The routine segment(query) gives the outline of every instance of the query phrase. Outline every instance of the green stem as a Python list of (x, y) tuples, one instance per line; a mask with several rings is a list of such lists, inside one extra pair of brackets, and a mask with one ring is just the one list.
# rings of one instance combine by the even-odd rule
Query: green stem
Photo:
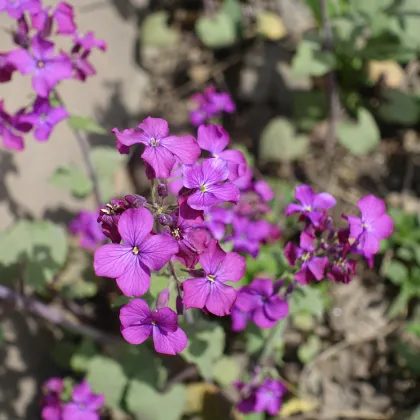
[(270, 331), (264, 342), (262, 353), (258, 359), (258, 364), (262, 366), (266, 366), (270, 364), (272, 358), (275, 350), (275, 346), (278, 335), (282, 334), (284, 327), (284, 320), (280, 320)]

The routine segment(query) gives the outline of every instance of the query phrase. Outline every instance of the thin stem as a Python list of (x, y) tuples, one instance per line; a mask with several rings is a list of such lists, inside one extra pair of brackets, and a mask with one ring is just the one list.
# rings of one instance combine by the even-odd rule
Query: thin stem
[(5, 300), (11, 302), (18, 307), (30, 312), (54, 324), (62, 327), (81, 335), (86, 336), (98, 342), (105, 343), (117, 343), (121, 341), (119, 337), (103, 332), (93, 327), (80, 324), (70, 321), (65, 314), (57, 309), (44, 304), (38, 301), (21, 295), (6, 287), (7, 286), (0, 285), (0, 300)]
[(282, 334), (284, 327), (284, 321), (280, 320), (270, 331), (264, 342), (263, 346), (263, 350), (258, 360), (258, 365), (265, 366), (269, 364), (274, 352), (275, 348), (276, 341), (278, 336)]

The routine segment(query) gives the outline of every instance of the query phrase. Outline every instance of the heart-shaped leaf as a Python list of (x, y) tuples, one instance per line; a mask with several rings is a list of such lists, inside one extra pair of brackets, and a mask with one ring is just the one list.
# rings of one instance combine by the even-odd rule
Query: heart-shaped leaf
[(212, 48), (219, 48), (231, 45), (236, 41), (236, 36), (235, 23), (229, 16), (229, 15), (222, 11), (210, 17), (204, 16), (199, 18), (196, 23), (196, 31), (198, 36), (205, 46)]

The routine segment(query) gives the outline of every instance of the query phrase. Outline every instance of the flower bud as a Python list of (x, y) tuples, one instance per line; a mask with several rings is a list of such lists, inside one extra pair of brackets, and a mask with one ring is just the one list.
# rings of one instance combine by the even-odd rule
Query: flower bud
[(174, 224), (174, 218), (169, 214), (163, 214), (159, 215), (159, 223), (164, 226), (170, 226)]
[(168, 306), (169, 299), (170, 295), (168, 287), (162, 290), (162, 291), (159, 295), (156, 304), (156, 309), (160, 309)]
[(147, 201), (144, 197), (139, 195), (134, 194), (132, 195), (127, 195), (126, 194), (125, 199), (132, 209), (133, 208), (137, 208), (144, 207), (144, 205)]
[(176, 301), (176, 311), (178, 315), (183, 315), (184, 310), (184, 306), (182, 300), (183, 299), (179, 296), (177, 296)]
[(157, 189), (159, 197), (160, 197), (164, 198), (168, 196), (168, 188), (166, 184), (160, 183)]

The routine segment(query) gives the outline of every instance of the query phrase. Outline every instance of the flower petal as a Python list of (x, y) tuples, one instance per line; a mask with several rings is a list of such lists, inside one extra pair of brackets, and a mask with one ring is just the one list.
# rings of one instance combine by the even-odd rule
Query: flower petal
[(8, 61), (19, 70), (20, 73), (24, 75), (29, 74), (35, 71), (36, 67), (36, 63), (35, 59), (31, 56), (27, 50), (24, 49), (12, 50), (8, 55)]
[(278, 320), (284, 318), (288, 314), (289, 310), (289, 306), (287, 302), (283, 300), (279, 295), (275, 295), (266, 302), (264, 306), (264, 310), (267, 317), (274, 320)]
[(159, 145), (157, 146), (147, 146), (143, 152), (142, 157), (153, 169), (155, 173), (155, 178), (169, 178), (172, 170), (176, 162), (175, 156), (167, 149), (163, 146)]
[(215, 198), (213, 205), (228, 202), (235, 204), (237, 204), (241, 195), (237, 186), (231, 182), (227, 182), (219, 185), (213, 185), (208, 187), (207, 191), (212, 194)]
[(123, 274), (116, 279), (118, 286), (123, 293), (127, 296), (141, 296), (145, 294), (148, 290), (150, 286), (150, 271), (147, 266), (145, 266), (141, 260), (138, 255), (136, 256), (132, 253), (135, 258), (126, 268)]
[(251, 315), (252, 320), (258, 327), (263, 328), (271, 328), (279, 321), (268, 318), (263, 306), (261, 306), (253, 311)]
[(271, 296), (273, 293), (273, 282), (271, 279), (267, 278), (257, 278), (252, 281), (252, 283), (248, 286), (250, 290), (261, 296), (267, 297), (267, 298)]
[(316, 209), (323, 209), (325, 210), (333, 207), (336, 205), (336, 201), (334, 197), (331, 194), (327, 193), (319, 193), (321, 194), (316, 194), (313, 203), (313, 208)]
[(198, 188), (204, 184), (204, 180), (202, 166), (197, 163), (193, 165), (183, 165), (183, 185), (187, 188)]
[(183, 291), (184, 289), (183, 303), (186, 309), (191, 308), (197, 308), (201, 309), (205, 307), (207, 299), (209, 295), (210, 291), (210, 281), (205, 278), (198, 278), (196, 279), (190, 279), (186, 280), (182, 283)]
[(184, 164), (192, 164), (196, 162), (199, 157), (201, 152), (199, 147), (194, 137), (192, 136), (170, 136), (160, 140), (160, 145), (164, 147), (170, 151), (174, 155)]
[(248, 319), (248, 313), (244, 312), (237, 308), (236, 304), (235, 302), (235, 306), (232, 309), (231, 315), (232, 321), (232, 330), (236, 332), (240, 332), (244, 330), (246, 328)]
[(305, 207), (312, 207), (315, 196), (315, 194), (313, 190), (310, 186), (306, 185), (302, 185), (297, 187), (296, 187), (294, 196), (297, 201), (301, 202), (301, 204)]
[(328, 257), (312, 257), (308, 262), (308, 266), (310, 270), (316, 279), (317, 280), (319, 281), (323, 279), (325, 275), (325, 270), (328, 264)]
[(176, 240), (172, 236), (164, 234), (157, 235), (150, 235), (143, 240), (143, 241), (139, 246), (140, 251), (139, 256), (141, 260), (146, 266), (155, 271), (159, 270), (165, 266), (168, 262), (178, 251), (178, 245)]
[(385, 213), (386, 209), (384, 201), (378, 198), (373, 195), (367, 195), (359, 200), (357, 204), (361, 212), (362, 216), (364, 222), (369, 224), (373, 222)]
[(72, 398), (74, 402), (79, 403), (84, 403), (88, 398), (91, 394), (91, 389), (89, 383), (85, 380), (79, 384), (75, 386), (72, 392)]
[(157, 326), (153, 328), (153, 337), (155, 350), (159, 353), (171, 355), (175, 355), (181, 352), (186, 347), (187, 343), (187, 337), (185, 333), (182, 329), (179, 328), (174, 332), (165, 333)]
[(229, 135), (225, 129), (219, 125), (210, 124), (208, 125), (202, 125), (198, 128), (197, 139), (199, 145), (201, 149), (206, 150), (213, 154), (218, 154), (224, 150), (227, 146), (230, 140)]
[(96, 394), (91, 394), (88, 399), (85, 403), (85, 406), (87, 410), (95, 411), (98, 410), (104, 405), (105, 399), (104, 395), (102, 394), (94, 395)]
[(205, 306), (208, 311), (218, 316), (222, 316), (230, 314), (236, 299), (237, 293), (235, 289), (220, 282), (216, 281), (211, 285), (210, 293), (207, 299), (206, 306)]
[(246, 261), (244, 257), (234, 252), (230, 252), (226, 254), (226, 255), (221, 265), (215, 274), (216, 274), (218, 281), (224, 282), (228, 281), (235, 282), (239, 281), (245, 273), (246, 269)]
[(140, 344), (147, 340), (152, 334), (153, 326), (150, 324), (145, 324), (143, 325), (135, 325), (121, 328), (121, 332), (125, 340), (131, 344)]
[(168, 136), (169, 130), (168, 124), (166, 120), (159, 118), (154, 118), (149, 116), (138, 125), (138, 128), (141, 129), (149, 140), (153, 138), (156, 139), (161, 139)]
[(207, 159), (203, 161), (202, 165), (202, 169), (204, 185), (209, 186), (225, 181), (229, 175), (229, 170), (226, 163), (221, 159), (216, 159)]
[(112, 131), (116, 136), (120, 144), (127, 146), (131, 146), (135, 144), (139, 144), (139, 143), (147, 145), (149, 142), (145, 135), (134, 129), (126, 129), (121, 132), (116, 128), (115, 127)]
[(373, 222), (371, 226), (372, 229), (375, 234), (379, 239), (383, 239), (388, 237), (392, 232), (394, 227), (394, 223), (391, 217), (386, 214), (384, 214)]
[(140, 299), (134, 299), (125, 305), (121, 307), (119, 317), (121, 324), (124, 327), (146, 323), (151, 323), (152, 319), (152, 312), (147, 304), (144, 300)]
[(134, 261), (137, 257), (132, 253), (132, 247), (118, 244), (106, 244), (97, 249), (94, 255), (94, 268), (96, 276), (101, 276), (113, 278), (118, 278), (127, 270), (129, 265), (132, 265)]
[(212, 239), (208, 245), (207, 249), (201, 254), (200, 259), (200, 263), (205, 271), (206, 275), (214, 275), (217, 273), (218, 269), (223, 262), (227, 254), (224, 252), (217, 241), (217, 240)]
[(237, 294), (237, 298), (235, 304), (235, 308), (243, 312), (250, 312), (263, 305), (262, 296), (254, 290), (253, 290), (248, 286), (244, 286)]
[(124, 242), (132, 247), (140, 245), (150, 233), (153, 227), (154, 219), (150, 211), (145, 208), (138, 208), (134, 209), (127, 209), (121, 216), (118, 223), (118, 230)]
[(162, 333), (166, 333), (175, 332), (178, 328), (178, 318), (176, 313), (172, 309), (165, 307), (160, 309), (153, 313), (153, 320), (159, 328)]

